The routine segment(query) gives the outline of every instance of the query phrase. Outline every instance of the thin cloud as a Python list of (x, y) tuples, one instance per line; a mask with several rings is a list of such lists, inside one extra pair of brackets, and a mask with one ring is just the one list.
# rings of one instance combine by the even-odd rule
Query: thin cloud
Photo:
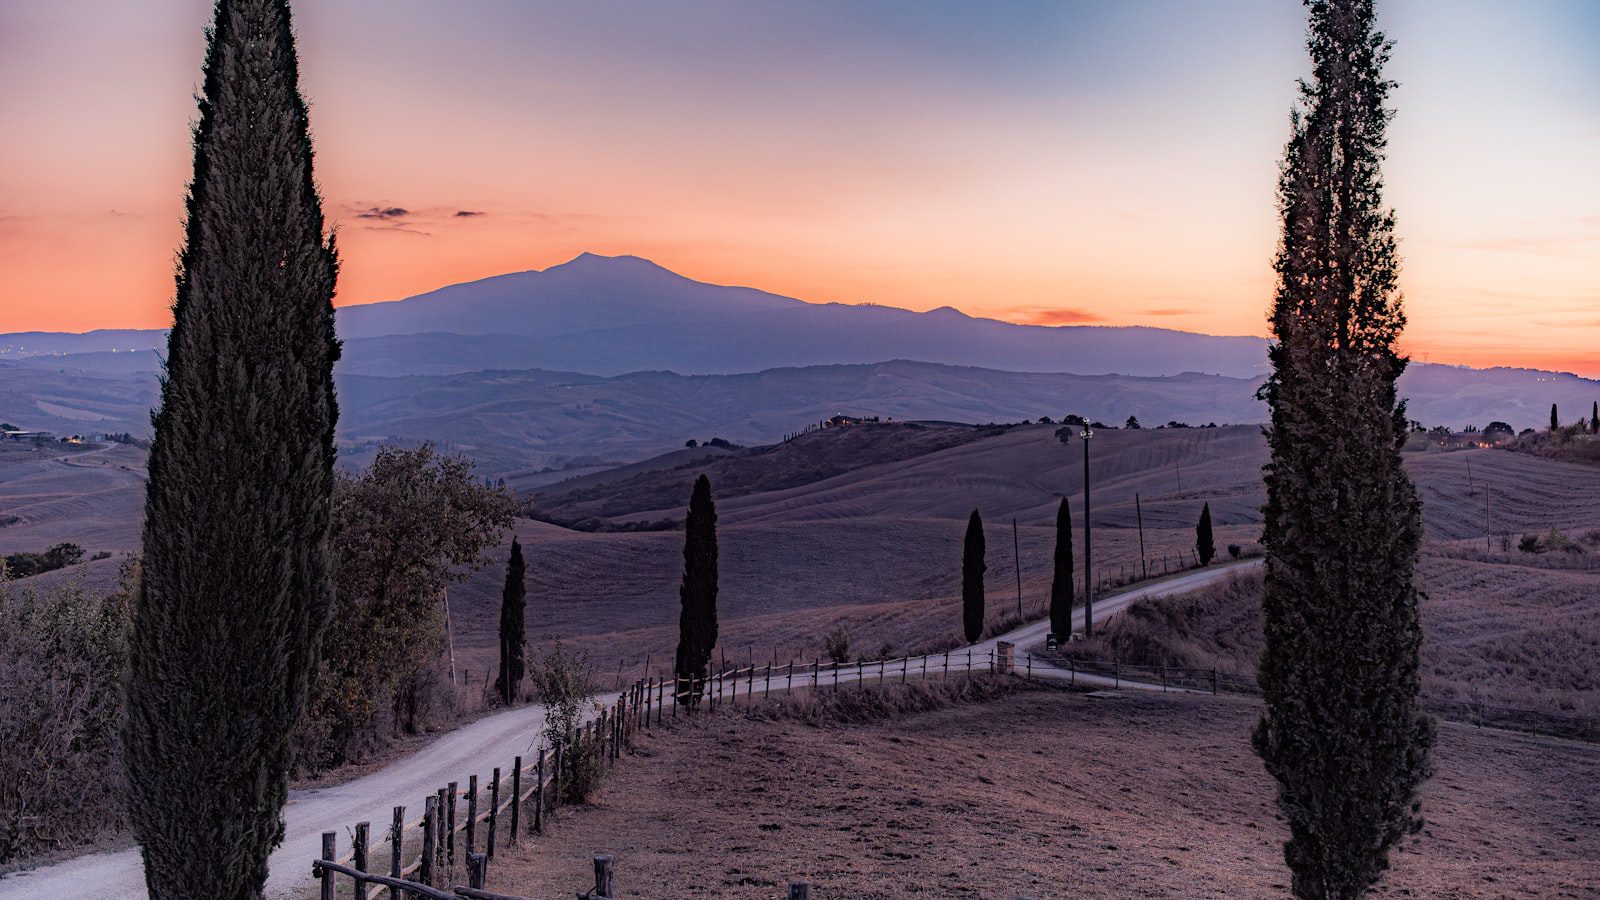
[(357, 218), (385, 220), (394, 220), (403, 219), (411, 215), (411, 211), (401, 207), (379, 207), (375, 206), (360, 210), (356, 214)]
[(1180, 316), (1198, 314), (1199, 310), (1188, 308), (1157, 308), (1155, 309), (1147, 309), (1143, 311), (1145, 315), (1158, 316)]
[(1068, 308), (1035, 308), (1017, 310), (1018, 317), (1027, 324), (1055, 326), (1092, 323), (1105, 321), (1104, 316), (1084, 310)]
[(454, 217), (458, 218), (475, 217), (486, 215), (486, 212), (479, 210), (458, 210), (454, 213)]

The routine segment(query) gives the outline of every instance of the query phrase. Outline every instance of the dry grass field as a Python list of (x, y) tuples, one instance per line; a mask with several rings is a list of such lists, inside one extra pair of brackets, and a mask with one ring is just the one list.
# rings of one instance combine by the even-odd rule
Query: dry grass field
[[(771, 898), (793, 877), (811, 881), (814, 897), (1281, 897), (1287, 892), (1280, 847), (1287, 834), (1277, 816), (1271, 782), (1249, 748), (1248, 732), (1259, 711), (1253, 699), (1133, 693), (1097, 696), (1046, 689), (849, 728), (718, 716), (641, 738), (638, 755), (616, 770), (591, 806), (562, 810), (546, 835), (497, 856), (489, 871), (491, 888), (531, 896), (565, 896), (591, 885), (591, 854), (613, 853), (619, 896)], [(1447, 725), (1441, 728), (1436, 775), (1422, 791), (1427, 827), (1392, 857), (1393, 868), (1374, 895), (1452, 898), (1594, 897), (1600, 884), (1593, 862), (1600, 854), (1600, 747)]]

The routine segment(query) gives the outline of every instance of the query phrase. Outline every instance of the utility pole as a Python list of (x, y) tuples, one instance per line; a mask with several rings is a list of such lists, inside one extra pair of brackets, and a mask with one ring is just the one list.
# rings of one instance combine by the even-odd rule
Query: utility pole
[(1023, 608), (1022, 591), (1020, 577), (1020, 548), (1017, 519), (1013, 517), (1014, 547), (1014, 558), (1016, 575), (1017, 609), (1019, 622), (1023, 617)]
[(1142, 507), (1140, 494), (1136, 492), (1136, 513), (1138, 525), (1140, 553), (1141, 561), (1141, 569), (1144, 578), (1148, 579), (1148, 567), (1146, 561), (1146, 554), (1144, 534), (1142, 520)]
[(1084, 603), (1085, 639), (1093, 638), (1093, 617), (1092, 610), (1094, 585), (1092, 559), (1092, 518), (1090, 496), (1091, 487), (1089, 462), (1090, 458), (1089, 442), (1093, 434), (1086, 417), (1080, 435), (1083, 444), (1084, 486), (1084, 587)]
[(451, 685), (453, 689), (457, 686), (457, 673), (455, 657), (453, 647), (453, 634), (448, 595), (448, 587), (441, 590), (444, 613), (450, 671)]

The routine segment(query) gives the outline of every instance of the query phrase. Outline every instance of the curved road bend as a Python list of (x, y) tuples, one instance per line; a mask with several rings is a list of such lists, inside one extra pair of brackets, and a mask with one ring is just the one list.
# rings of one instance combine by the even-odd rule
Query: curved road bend
[[(420, 814), (421, 800), (452, 780), (464, 783), (474, 771), (485, 784), (496, 764), (507, 769), (517, 754), (527, 758), (537, 753), (537, 734), (543, 722), (544, 707), (534, 704), (493, 714), (440, 737), (425, 748), (372, 773), (337, 786), (292, 791), (285, 810), (286, 840), (271, 856), (267, 897), (289, 899), (311, 883), (310, 862), (319, 855), (322, 830), (338, 830), (341, 855), (348, 849), (349, 831), (357, 821), (371, 821), (375, 838), (392, 819), (392, 807), (406, 804), (408, 821)], [(139, 900), (146, 897), (140, 858), (136, 848), (95, 853), (0, 878), (0, 898), (72, 898), (76, 900)], [(1096, 620), (1103, 622), (1138, 599), (1190, 591), (1261, 565), (1259, 558), (1195, 571), (1100, 598), (1095, 604)], [(1043, 642), (1049, 623), (1043, 619), (973, 645), (974, 666), (987, 666), (988, 653), (1003, 639), (1025, 650)], [(1034, 675), (1067, 678), (1067, 672), (1035, 661)], [(1079, 673), (1079, 682), (1112, 684), (1112, 680)], [(839, 672), (839, 682), (855, 681), (857, 674), (846, 669)], [(863, 676), (871, 678), (880, 670), (867, 663)], [(1075, 611), (1074, 626), (1081, 631), (1084, 613)], [(898, 671), (891, 663), (884, 675), (891, 678)], [(1122, 687), (1138, 689), (1139, 684), (1123, 681)], [(764, 686), (759, 675), (754, 681), (758, 690)], [(615, 701), (614, 692), (600, 699)], [(775, 674), (772, 686), (781, 686)], [(960, 657), (952, 652), (952, 664)]]

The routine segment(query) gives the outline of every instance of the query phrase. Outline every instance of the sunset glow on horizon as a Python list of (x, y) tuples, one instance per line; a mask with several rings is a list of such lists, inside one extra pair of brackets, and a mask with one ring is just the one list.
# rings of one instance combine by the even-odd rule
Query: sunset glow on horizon
[[(1297, 77), (1307, 74), (1301, 4), (1279, 0), (979, 3), (533, 4), (496, 0), (295, 3), (301, 58), (327, 218), (339, 228), (341, 305), (398, 299), (453, 283), (559, 264), (585, 252), (639, 255), (696, 280), (748, 286), (816, 302), (877, 303), (920, 310), (945, 306), (1018, 323), (1146, 325), (1217, 334), (1265, 335), (1278, 223), (1273, 190)], [(1600, 25), (1600, 4), (1578, 0), (1386, 0), (1380, 22), (1397, 45), (1387, 200), (1396, 208), (1408, 318), (1405, 347), (1418, 361), (1546, 368), (1600, 378)], [(8, 139), (0, 144), (0, 331), (166, 327), (190, 156), (189, 135), (210, 1), (12, 0), (0, 8), (0, 101)]]

